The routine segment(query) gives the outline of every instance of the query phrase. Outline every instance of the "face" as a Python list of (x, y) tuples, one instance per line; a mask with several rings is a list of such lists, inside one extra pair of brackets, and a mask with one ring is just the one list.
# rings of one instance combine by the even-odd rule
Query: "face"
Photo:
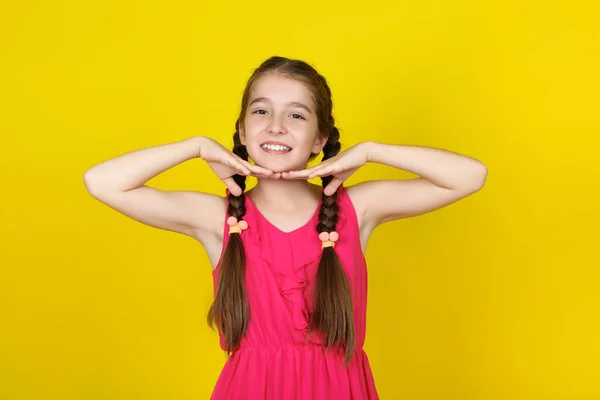
[(256, 81), (249, 97), (249, 101), (243, 125), (239, 127), (241, 143), (246, 146), (249, 155), (257, 165), (279, 172), (303, 169), (307, 164), (310, 154), (319, 154), (328, 139), (318, 134), (318, 123), (315, 106), (309, 89), (299, 81), (275, 74), (267, 74)]

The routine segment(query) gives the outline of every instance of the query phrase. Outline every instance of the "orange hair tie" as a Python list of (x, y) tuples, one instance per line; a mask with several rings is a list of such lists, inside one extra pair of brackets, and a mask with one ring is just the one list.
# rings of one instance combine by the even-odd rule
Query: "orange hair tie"
[(236, 217), (231, 216), (227, 219), (227, 223), (229, 226), (229, 234), (233, 233), (237, 233), (241, 234), (242, 231), (248, 228), (248, 224), (247, 221), (242, 220), (238, 221)]
[(322, 232), (319, 234), (319, 238), (322, 242), (322, 247), (323, 249), (327, 247), (333, 247), (335, 246), (335, 242), (339, 239), (339, 234), (335, 231), (331, 231), (333, 232)]

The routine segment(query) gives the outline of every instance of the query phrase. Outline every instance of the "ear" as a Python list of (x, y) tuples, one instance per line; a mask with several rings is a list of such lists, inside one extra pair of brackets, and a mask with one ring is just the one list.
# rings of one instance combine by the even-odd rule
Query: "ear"
[(312, 153), (314, 154), (318, 154), (322, 151), (323, 147), (327, 144), (328, 136), (320, 134), (318, 134), (316, 138), (312, 149)]
[(238, 130), (240, 138), (240, 141), (242, 145), (246, 146), (246, 137), (244, 129), (243, 123), (238, 123)]

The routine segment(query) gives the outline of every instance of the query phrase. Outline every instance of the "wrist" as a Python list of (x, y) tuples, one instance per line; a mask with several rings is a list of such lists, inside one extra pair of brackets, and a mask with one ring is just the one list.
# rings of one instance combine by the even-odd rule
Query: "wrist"
[(206, 137), (200, 136), (194, 136), (189, 138), (185, 141), (187, 145), (188, 145), (193, 158), (202, 158), (202, 148), (205, 142)]
[(366, 159), (366, 163), (374, 163), (378, 162), (377, 159), (377, 151), (380, 144), (380, 143), (372, 141), (361, 142)]

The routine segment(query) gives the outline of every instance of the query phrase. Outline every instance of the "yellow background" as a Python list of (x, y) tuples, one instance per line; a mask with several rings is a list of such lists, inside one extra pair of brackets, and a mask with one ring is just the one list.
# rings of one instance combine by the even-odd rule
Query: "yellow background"
[[(600, 16), (595, 2), (523, 0), (497, 1), (372, 1), (353, 6), (344, 1), (258, 2), (27, 1), (12, 0), (0, 4), (0, 175), (0, 398), (9, 400), (134, 399), (208, 399), (225, 359), (205, 319), (212, 295), (211, 269), (202, 247), (190, 238), (144, 226), (95, 201), (84, 189), (82, 174), (90, 166), (127, 151), (207, 134), (229, 147), (243, 87), (253, 68), (274, 54), (307, 60), (328, 78), (334, 94), (335, 112), (345, 147), (366, 140), (439, 147), (475, 157), (488, 165), (488, 182), (482, 191), (440, 211), (384, 225), (374, 232), (368, 251), (369, 287), (367, 350), (381, 399), (600, 399), (600, 278), (598, 252), (598, 151), (600, 127)], [(222, 193), (225, 188), (201, 160), (192, 160), (166, 172), (149, 183), (163, 189), (191, 189)], [(348, 184), (367, 178), (409, 178), (410, 173), (370, 164), (354, 175)]]

